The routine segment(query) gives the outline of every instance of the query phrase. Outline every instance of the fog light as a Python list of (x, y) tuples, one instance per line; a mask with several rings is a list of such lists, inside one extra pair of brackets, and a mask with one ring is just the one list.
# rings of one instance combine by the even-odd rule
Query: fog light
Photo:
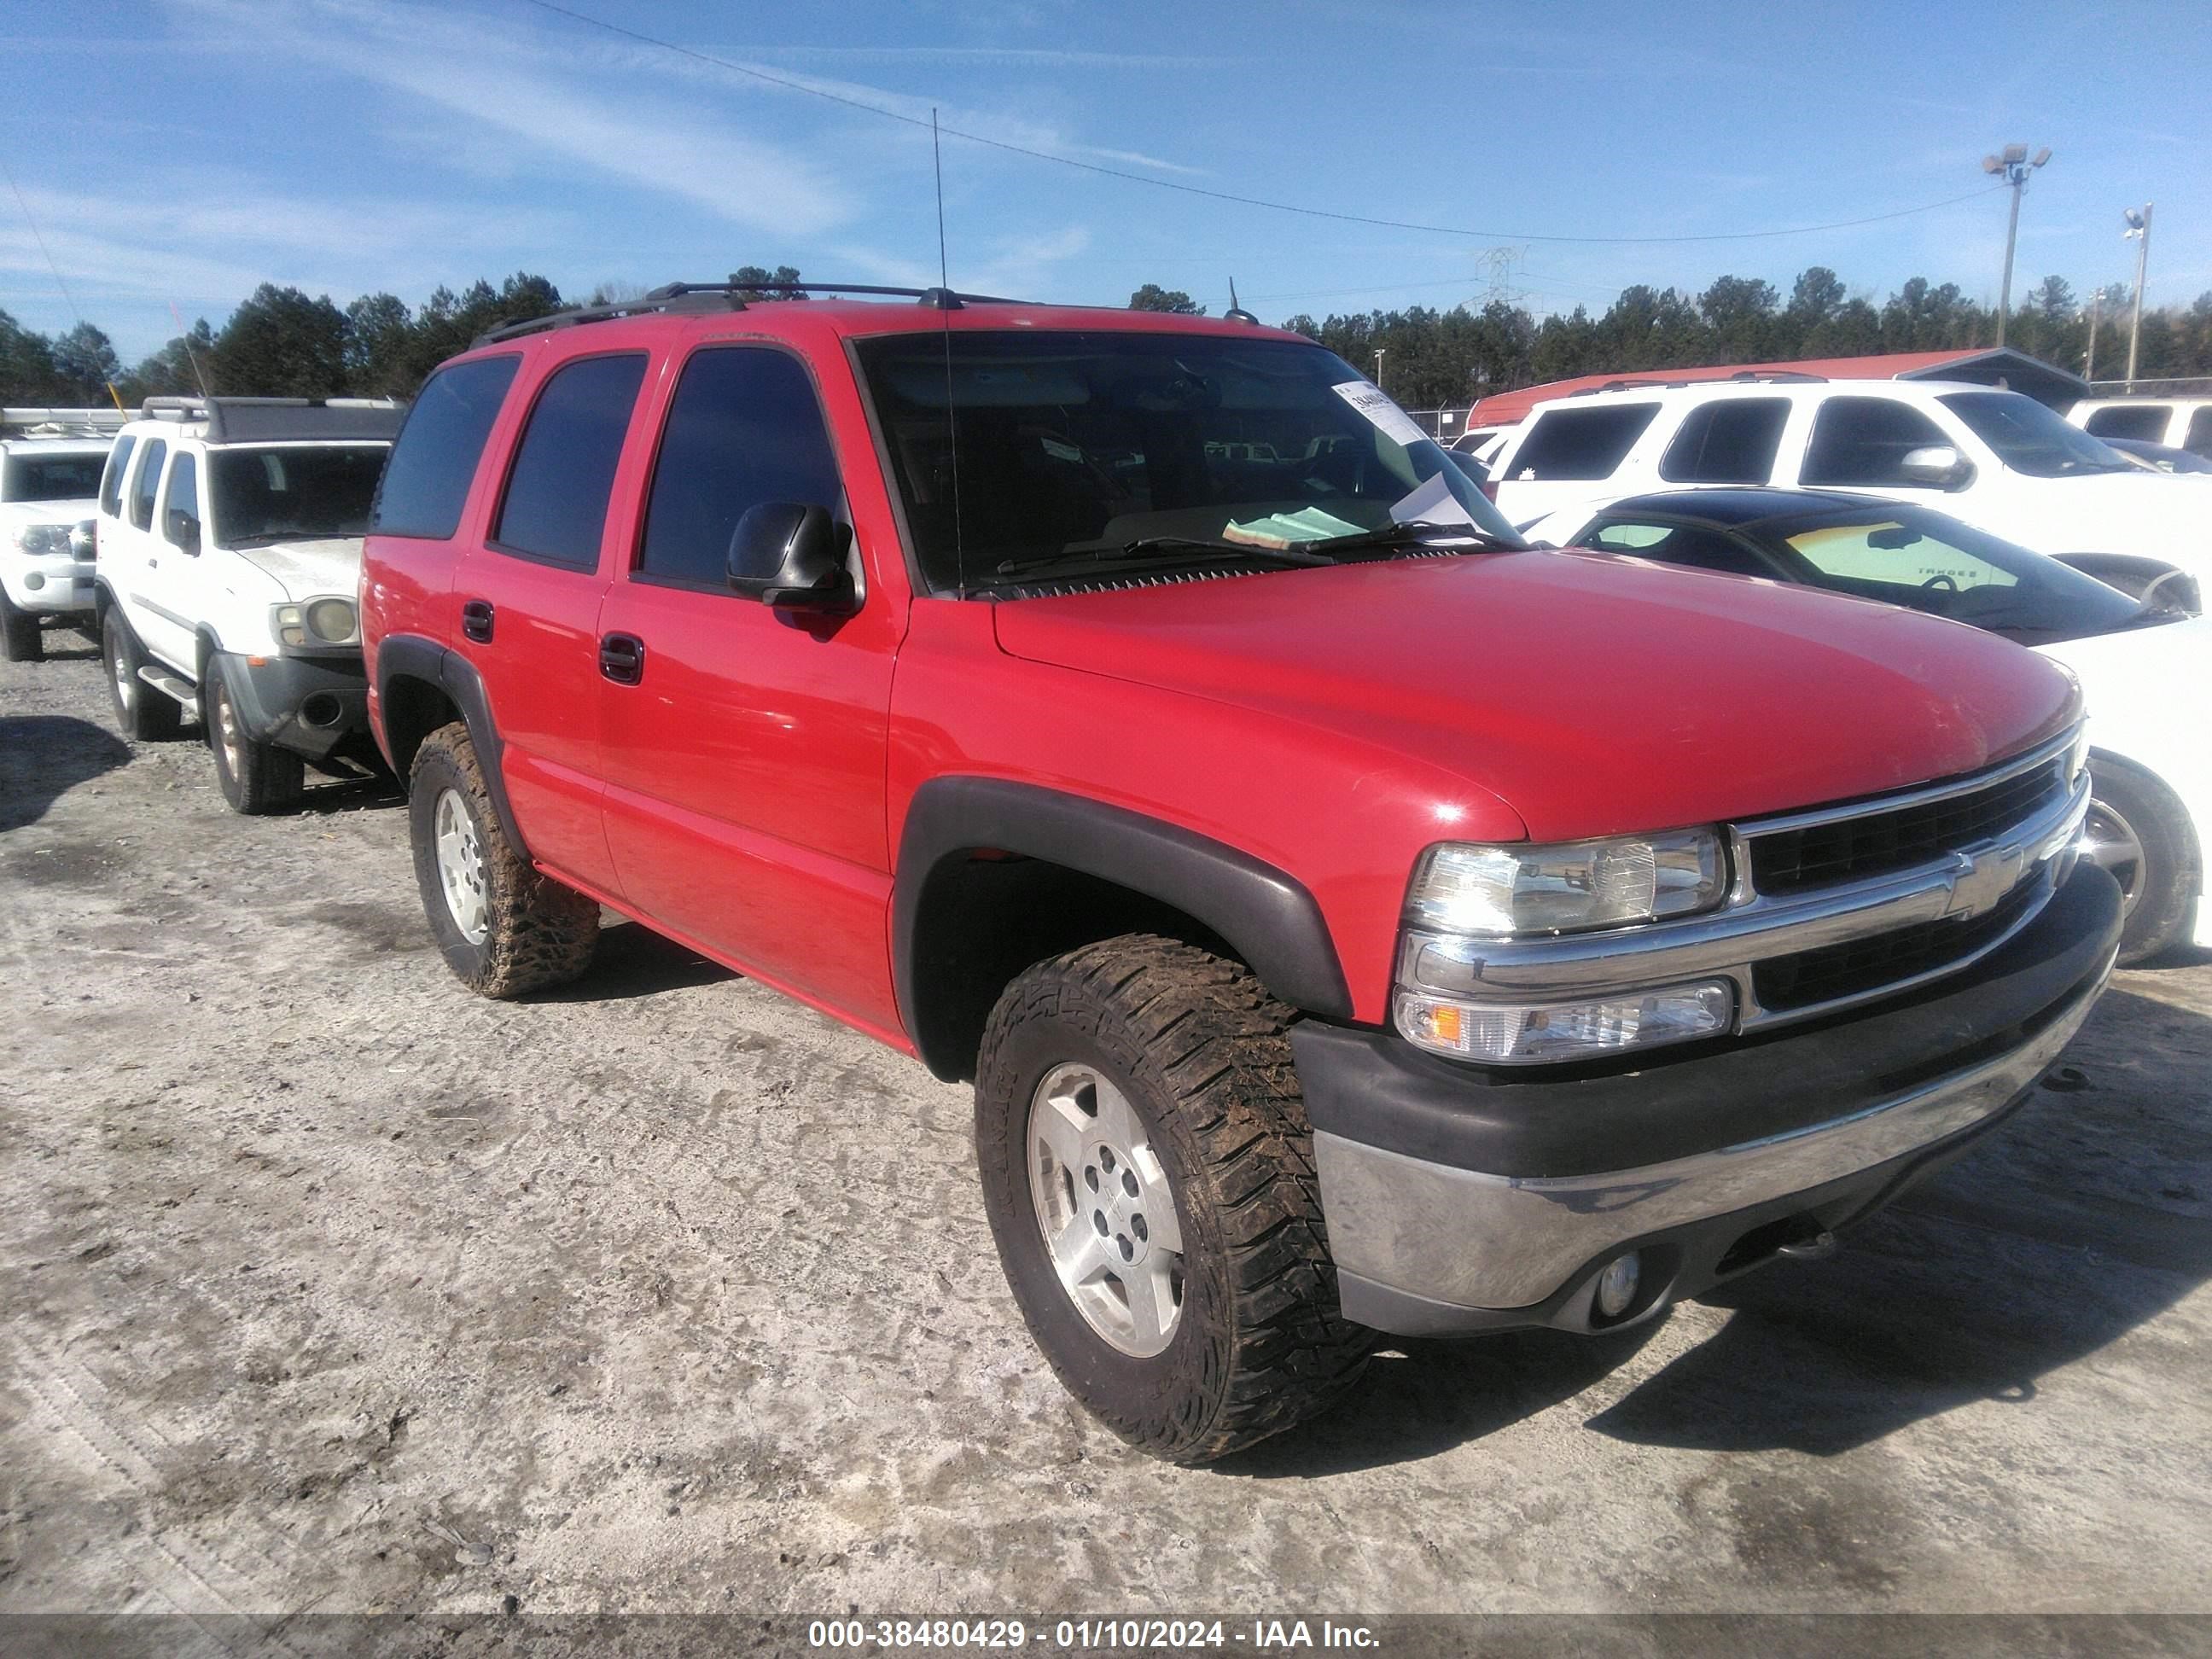
[(1595, 1293), (1596, 1310), (1602, 1317), (1618, 1318), (1626, 1311), (1635, 1297), (1640, 1278), (1640, 1253), (1631, 1251), (1610, 1262), (1599, 1276)]
[(25, 574), (24, 585), (27, 590), (35, 591), (42, 589), (46, 582), (46, 578), (43, 573), (33, 571)]

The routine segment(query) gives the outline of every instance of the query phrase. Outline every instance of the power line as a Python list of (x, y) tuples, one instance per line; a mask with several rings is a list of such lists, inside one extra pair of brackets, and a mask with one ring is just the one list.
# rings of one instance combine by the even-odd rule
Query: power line
[[(1265, 199), (1165, 179), (1051, 153), (950, 127), (940, 127), (941, 134), (1030, 159), (1191, 196), (1309, 217), (1384, 228), (1494, 240), (1571, 245), (1643, 246), (1735, 242), (1796, 236), (1870, 225), (1930, 212), (1972, 200), (2004, 185), (1990, 186), (1916, 207), (1838, 222), (1758, 231), (1653, 236), (1588, 236), (1544, 234), (1443, 226), (1376, 217)], [(898, 111), (673, 43), (545, 0), (521, 0), (544, 11), (769, 84), (874, 114), (927, 131), (933, 123)]]

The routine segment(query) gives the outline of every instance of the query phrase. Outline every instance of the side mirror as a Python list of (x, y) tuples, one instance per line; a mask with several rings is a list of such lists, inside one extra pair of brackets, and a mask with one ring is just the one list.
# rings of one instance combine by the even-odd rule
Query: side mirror
[(200, 550), (200, 527), (198, 519), (180, 509), (172, 509), (167, 515), (167, 536), (168, 540), (187, 554), (197, 555)]
[(726, 552), (726, 581), (732, 590), (778, 608), (834, 612), (853, 608), (855, 596), (844, 559), (850, 530), (836, 523), (823, 507), (790, 502), (759, 503), (744, 513), (733, 532)]
[(1899, 465), (1904, 480), (1951, 490), (1961, 487), (1973, 477), (1972, 465), (1951, 445), (1936, 445), (1917, 448), (1905, 453)]

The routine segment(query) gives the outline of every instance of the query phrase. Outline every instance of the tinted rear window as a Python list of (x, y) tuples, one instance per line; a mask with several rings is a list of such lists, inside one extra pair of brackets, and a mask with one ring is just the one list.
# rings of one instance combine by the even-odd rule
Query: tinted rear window
[(101, 511), (111, 515), (119, 515), (123, 483), (137, 440), (134, 434), (122, 436), (112, 448), (102, 481), (100, 499)]
[(2161, 442), (2165, 438), (2171, 411), (2166, 404), (2143, 404), (2104, 408), (2091, 412), (2085, 423), (2085, 429), (2094, 435)]
[(1661, 477), (1674, 483), (1753, 483), (1768, 482), (1790, 409), (1788, 400), (1778, 398), (1717, 400), (1692, 409), (1668, 447), (1659, 468)]
[(40, 454), (34, 453), (18, 453), (7, 455), (0, 498), (10, 501), (56, 501), (93, 499), (99, 489), (105, 457), (99, 454)]
[(1540, 416), (1518, 452), (1510, 459), (1509, 477), (1514, 481), (1595, 480), (1609, 477), (1656, 416), (1659, 406), (1654, 403), (1552, 411)]
[(377, 533), (443, 539), (454, 534), (485, 442), (520, 360), (511, 356), (465, 362), (438, 371), (425, 384), (410, 409), (382, 480), (371, 527)]
[(596, 565), (614, 476), (648, 359), (643, 353), (587, 358), (566, 364), (548, 378), (525, 428), (492, 539), (503, 549), (583, 568)]

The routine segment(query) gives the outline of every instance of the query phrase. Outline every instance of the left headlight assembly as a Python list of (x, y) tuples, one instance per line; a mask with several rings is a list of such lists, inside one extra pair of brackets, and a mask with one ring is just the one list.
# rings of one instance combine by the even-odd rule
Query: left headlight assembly
[(66, 555), (71, 552), (71, 526), (63, 524), (32, 524), (22, 527), (16, 532), (14, 538), (21, 551), (31, 555)]
[(1652, 921), (1716, 908), (1726, 893), (1726, 855), (1720, 835), (1708, 829), (1551, 844), (1443, 844), (1430, 848), (1416, 868), (1407, 901), (1407, 921), (1415, 927), (1452, 934), (1500, 938), (1571, 932)]
[(352, 599), (326, 595), (299, 604), (281, 605), (275, 609), (273, 620), (277, 638), (284, 646), (300, 648), (352, 644), (359, 641), (358, 612)]
[[(1729, 860), (1718, 831), (1692, 830), (1656, 835), (1548, 844), (1442, 844), (1424, 854), (1409, 887), (1405, 918), (1408, 927), (1446, 945), (1454, 940), (1529, 939), (1658, 921), (1717, 908), (1727, 897)], [(1572, 1061), (1719, 1035), (1731, 1028), (1735, 1015), (1735, 987), (1723, 979), (1619, 991), (1583, 1000), (1509, 1003), (1469, 1000), (1437, 986), (1401, 983), (1392, 1008), (1399, 1030), (1419, 1048), (1454, 1057), (1502, 1065)], [(1413, 950), (1407, 958), (1417, 965), (1425, 952)]]

